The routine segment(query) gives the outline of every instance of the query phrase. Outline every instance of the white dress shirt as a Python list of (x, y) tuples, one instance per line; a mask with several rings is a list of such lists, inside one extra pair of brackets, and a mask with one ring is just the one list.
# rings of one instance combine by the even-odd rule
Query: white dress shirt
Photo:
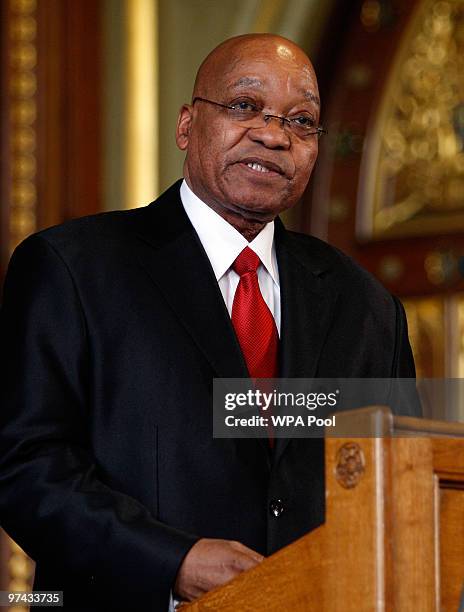
[[(279, 277), (274, 242), (274, 222), (268, 223), (250, 243), (231, 225), (211, 208), (195, 195), (185, 180), (181, 184), (180, 193), (181, 201), (208, 257), (230, 316), (231, 316), (234, 297), (240, 278), (231, 266), (243, 249), (248, 246), (259, 256), (262, 264), (258, 268), (257, 274), (261, 292), (274, 318), (279, 335), (281, 320), (280, 295)], [(169, 612), (174, 612), (179, 602), (173, 597), (171, 592)]]
[(229, 313), (231, 316), (234, 297), (240, 278), (231, 266), (243, 249), (248, 246), (258, 255), (262, 263), (259, 267), (257, 272), (260, 289), (264, 299), (274, 317), (279, 335), (281, 319), (279, 277), (274, 242), (274, 222), (268, 223), (250, 243), (231, 225), (211, 208), (195, 195), (184, 180), (180, 189), (180, 195), (185, 211), (198, 235), (202, 245), (210, 261), (217, 281)]

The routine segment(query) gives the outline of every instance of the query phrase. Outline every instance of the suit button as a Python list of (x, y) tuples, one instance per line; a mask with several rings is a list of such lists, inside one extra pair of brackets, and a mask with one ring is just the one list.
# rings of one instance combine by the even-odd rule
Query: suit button
[(275, 499), (270, 501), (269, 507), (271, 514), (272, 515), (277, 518), (281, 516), (284, 510), (284, 506), (282, 500), (280, 499)]

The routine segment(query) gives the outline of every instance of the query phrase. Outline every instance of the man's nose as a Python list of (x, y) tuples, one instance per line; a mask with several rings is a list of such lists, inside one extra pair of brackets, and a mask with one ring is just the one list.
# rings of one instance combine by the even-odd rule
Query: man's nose
[(269, 148), (279, 148), (287, 150), (291, 145), (291, 139), (285, 127), (285, 122), (280, 118), (276, 116), (267, 116), (265, 121), (263, 121), (262, 125), (250, 129), (248, 133), (250, 138), (255, 142), (260, 142), (265, 146)]

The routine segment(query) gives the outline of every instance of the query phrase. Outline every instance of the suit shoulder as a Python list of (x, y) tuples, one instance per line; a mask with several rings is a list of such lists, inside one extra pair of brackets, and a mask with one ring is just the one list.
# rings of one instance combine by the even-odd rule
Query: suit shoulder
[(288, 232), (291, 236), (292, 241), (294, 241), (309, 260), (314, 260), (320, 263), (322, 274), (330, 274), (332, 282), (336, 283), (339, 289), (345, 289), (351, 293), (355, 290), (362, 290), (386, 299), (391, 300), (392, 296), (387, 290), (375, 277), (352, 258), (337, 248), (320, 239), (310, 235), (297, 232)]
[(49, 266), (59, 265), (60, 260), (68, 269), (72, 275), (81, 270), (91, 270), (106, 266), (112, 267), (126, 261), (130, 255), (136, 219), (140, 217), (146, 207), (124, 211), (111, 211), (74, 219), (32, 234), (22, 241), (15, 249), (11, 257), (8, 270), (26, 270), (33, 261), (35, 266), (45, 266), (44, 270), (49, 270)]
[(128, 244), (134, 234), (144, 230), (147, 226), (156, 231), (164, 229), (165, 225), (164, 219), (165, 211), (174, 208), (172, 204), (180, 200), (178, 196), (180, 180), (169, 188), (154, 201), (147, 205), (128, 210), (109, 211), (70, 220), (33, 234), (32, 237), (39, 237), (60, 252), (71, 252), (88, 249), (99, 252), (103, 251), (108, 253), (113, 250), (127, 249)]
[(69, 220), (61, 224), (44, 229), (30, 235), (18, 246), (17, 250), (26, 252), (40, 244), (47, 246), (58, 253), (64, 259), (88, 255), (94, 257), (117, 251), (128, 246), (136, 223), (147, 207), (142, 207), (136, 209), (105, 212)]
[(37, 232), (36, 235), (42, 238), (53, 245), (58, 246), (69, 241), (95, 238), (108, 237), (112, 235), (123, 235), (129, 232), (133, 222), (141, 215), (146, 207), (143, 207), (129, 210), (104, 212), (74, 219), (62, 223)]

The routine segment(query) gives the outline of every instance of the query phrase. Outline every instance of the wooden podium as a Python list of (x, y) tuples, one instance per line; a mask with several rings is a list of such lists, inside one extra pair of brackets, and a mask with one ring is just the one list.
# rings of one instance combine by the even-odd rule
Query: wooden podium
[[(325, 452), (326, 478), (326, 522), (322, 526), (266, 559), (260, 565), (181, 609), (186, 612), (221, 611), (227, 612), (266, 611), (359, 612), (363, 611), (408, 612), (457, 612), (464, 583), (464, 424), (443, 422), (393, 416), (387, 407), (373, 407), (337, 414), (337, 427), (343, 431), (344, 437), (327, 437)], [(359, 437), (360, 432), (376, 432), (375, 436)], [(358, 437), (345, 437), (349, 427)]]

